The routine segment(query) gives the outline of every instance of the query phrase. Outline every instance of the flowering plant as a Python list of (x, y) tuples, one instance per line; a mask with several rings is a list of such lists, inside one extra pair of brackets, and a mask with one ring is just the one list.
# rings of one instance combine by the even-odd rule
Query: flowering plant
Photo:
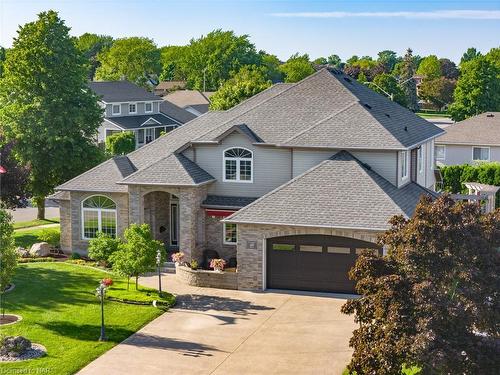
[(179, 252), (172, 254), (171, 258), (173, 262), (177, 263), (181, 263), (183, 261), (184, 257), (185, 256), (183, 252)]
[(109, 287), (113, 284), (113, 280), (110, 278), (105, 278), (103, 279), (102, 279), (101, 283), (104, 287), (108, 288)]
[(223, 270), (226, 264), (226, 261), (223, 259), (212, 259), (209, 266), (215, 270)]

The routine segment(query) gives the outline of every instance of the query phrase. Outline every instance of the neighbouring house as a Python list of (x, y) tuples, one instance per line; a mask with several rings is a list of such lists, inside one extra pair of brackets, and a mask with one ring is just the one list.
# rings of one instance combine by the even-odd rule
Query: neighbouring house
[(104, 145), (107, 137), (114, 133), (126, 131), (134, 132), (136, 141), (136, 149), (160, 137), (162, 132), (168, 132), (195, 117), (190, 113), (172, 104), (167, 106), (163, 105), (163, 100), (145, 89), (127, 81), (98, 81), (89, 83), (89, 87), (100, 97), (100, 104), (104, 111), (104, 119), (98, 130), (97, 142)]
[(174, 104), (188, 111), (197, 116), (208, 112), (210, 103), (210, 97), (215, 92), (203, 92), (196, 90), (177, 90), (164, 95), (163, 98), (164, 100)]
[(442, 130), (335, 69), (325, 68), (295, 84), (277, 84), (226, 111), (210, 111), (130, 154), (113, 158), (59, 186), (56, 196), (60, 204), (61, 220), (61, 247), (67, 253), (74, 252), (85, 253), (90, 239), (100, 231), (118, 236), (132, 223), (149, 223), (156, 239), (163, 241), (169, 251), (183, 250), (187, 260), (196, 259), (201, 263), (208, 250), (237, 265), (236, 281), (238, 289), (255, 290), (274, 288), (343, 292), (353, 292), (353, 283), (346, 275), (363, 248), (382, 252), (376, 241), (378, 235), (389, 228), (388, 220), (394, 215), (411, 216), (421, 195), (434, 195), (434, 139), (442, 134)]
[(186, 88), (186, 82), (184, 81), (162, 81), (155, 87), (154, 92), (156, 95), (161, 96), (168, 94), (170, 92), (177, 90), (182, 90)]
[(496, 161), (500, 162), (500, 112), (487, 112), (446, 127), (446, 133), (437, 138), (435, 142), (435, 159), (438, 164), (445, 165), (473, 164), (483, 162)]

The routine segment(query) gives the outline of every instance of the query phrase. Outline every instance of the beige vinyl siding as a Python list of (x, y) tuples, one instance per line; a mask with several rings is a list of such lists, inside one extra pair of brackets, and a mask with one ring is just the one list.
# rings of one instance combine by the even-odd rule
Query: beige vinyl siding
[[(394, 151), (359, 151), (349, 150), (350, 153), (364, 163), (368, 164), (372, 169), (393, 184), (396, 184), (396, 161), (397, 153)], [(299, 150), (293, 149), (293, 177), (297, 176), (330, 157), (340, 150), (314, 151), (316, 150)]]
[[(209, 194), (237, 196), (259, 197), (281, 185), (288, 181), (291, 176), (290, 150), (254, 146), (247, 137), (238, 133), (234, 133), (226, 137), (219, 145), (197, 145), (195, 148), (195, 160), (198, 165), (216, 178), (216, 182), (210, 185), (209, 190)], [(232, 147), (243, 147), (253, 152), (253, 183), (239, 182), (223, 182), (223, 151)]]
[(398, 151), (397, 172), (397, 187), (401, 187), (405, 185), (411, 181), (410, 174), (411, 176), (411, 169), (410, 171), (411, 161), (411, 151), (407, 149), (407, 170), (406, 177), (403, 178), (402, 175), (403, 153), (402, 151)]
[[(453, 145), (445, 144), (445, 160), (436, 160), (437, 163), (445, 165), (475, 164), (477, 163), (472, 160), (472, 153), (473, 147), (490, 147), (490, 161), (500, 162), (500, 147), (494, 147), (478, 145), (473, 146), (471, 145)], [(436, 145), (441, 145), (443, 144), (436, 143)]]

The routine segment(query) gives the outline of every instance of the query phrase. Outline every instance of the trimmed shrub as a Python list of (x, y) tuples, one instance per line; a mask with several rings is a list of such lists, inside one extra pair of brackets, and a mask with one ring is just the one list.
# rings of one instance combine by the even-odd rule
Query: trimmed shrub
[(111, 135), (106, 138), (106, 144), (105, 146), (106, 152), (112, 155), (124, 155), (129, 153), (135, 150), (135, 136), (133, 132), (128, 131), (116, 133)]
[(99, 231), (96, 238), (90, 240), (89, 244), (88, 253), (90, 258), (98, 262), (102, 265), (106, 266), (111, 264), (110, 258), (112, 254), (117, 251), (121, 242), (119, 238), (115, 238)]
[(60, 231), (59, 229), (51, 228), (45, 228), (47, 229), (42, 229), (42, 230), (38, 237), (40, 241), (48, 243), (54, 247), (59, 247), (60, 243)]
[[(481, 163), (477, 165), (470, 165), (466, 164), (460, 165), (444, 166), (440, 167), (443, 178), (443, 190), (453, 193), (467, 193), (467, 189), (464, 185), (465, 182), (475, 182), (492, 185), (500, 186), (500, 163), (496, 162), (489, 162), (487, 163)], [(496, 206), (500, 207), (500, 193), (497, 193)]]
[(51, 257), (40, 257), (36, 258), (18, 258), (17, 261), (19, 263), (29, 263), (48, 262), (53, 262), (57, 261), (53, 258)]

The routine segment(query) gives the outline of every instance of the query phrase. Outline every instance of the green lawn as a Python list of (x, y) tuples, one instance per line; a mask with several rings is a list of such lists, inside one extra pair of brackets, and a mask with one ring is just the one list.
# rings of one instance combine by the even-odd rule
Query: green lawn
[(37, 220), (39, 219), (35, 220), (21, 222), (17, 222), (13, 223), (14, 229), (18, 229), (35, 227), (37, 226), (51, 224), (59, 223), (61, 219), (57, 218), (50, 218), (52, 219)]
[(14, 235), (15, 245), (18, 246), (29, 249), (33, 244), (42, 241), (37, 237), (45, 230), (60, 230), (59, 227), (51, 227), (47, 228), (37, 228), (29, 229), (15, 230)]
[[(138, 330), (148, 322), (161, 315), (162, 311), (152, 306), (136, 305), (105, 301), (105, 311), (108, 342), (98, 342), (100, 331), (100, 306), (94, 292), (100, 280), (105, 277), (112, 277), (114, 281), (113, 294), (118, 296), (122, 293), (128, 299), (136, 294), (137, 299), (143, 299), (143, 293), (134, 291), (132, 286), (129, 292), (125, 292), (126, 281), (104, 271), (85, 266), (58, 262), (54, 263), (36, 263), (19, 265), (14, 281), (16, 288), (6, 295), (6, 312), (21, 315), (24, 320), (14, 325), (1, 328), (2, 333), (13, 335), (22, 335), (35, 342), (44, 345), (48, 351), (48, 355), (43, 358), (16, 363), (1, 363), (0, 372), (13, 373), (24, 373), (41, 371), (45, 374), (72, 374)], [(170, 295), (169, 300), (173, 302), (174, 298)]]

